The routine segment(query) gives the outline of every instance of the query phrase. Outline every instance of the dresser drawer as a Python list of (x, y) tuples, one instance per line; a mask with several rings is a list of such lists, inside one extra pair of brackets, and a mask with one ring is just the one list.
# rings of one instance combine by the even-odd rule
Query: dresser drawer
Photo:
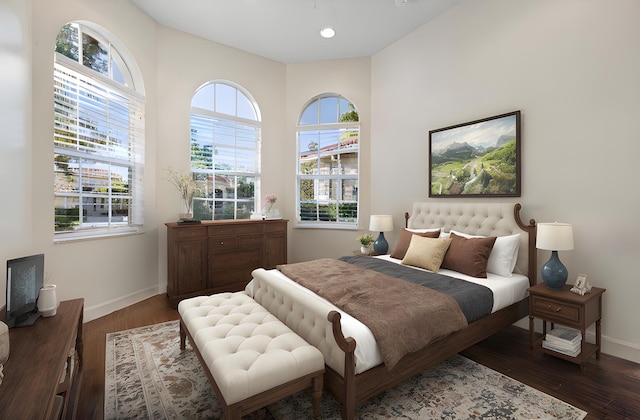
[(267, 233), (285, 233), (287, 229), (287, 225), (286, 223), (276, 222), (268, 222), (264, 224), (264, 232)]
[(209, 251), (214, 254), (230, 252), (235, 250), (247, 248), (256, 248), (262, 246), (263, 242), (262, 236), (224, 236), (226, 237), (209, 238)]
[(206, 233), (206, 229), (201, 226), (195, 226), (191, 227), (180, 227), (175, 229), (177, 235), (177, 239), (180, 240), (197, 239), (201, 239), (205, 238)]
[(581, 311), (579, 306), (573, 305), (566, 303), (548, 300), (542, 298), (534, 297), (533, 296), (532, 315), (535, 316), (552, 321), (555, 320), (560, 321), (568, 321), (574, 323), (579, 323)]
[(259, 223), (236, 224), (231, 223), (227, 224), (221, 224), (214, 226), (208, 226), (208, 236), (211, 237), (231, 236), (242, 235), (259, 235), (263, 233), (264, 229), (263, 224)]
[(247, 249), (235, 252), (223, 253), (217, 254), (213, 256), (212, 263), (213, 272), (214, 276), (217, 275), (219, 270), (228, 270), (234, 268), (243, 268), (245, 272), (250, 273), (254, 269), (260, 267), (261, 261), (261, 249), (257, 249)]

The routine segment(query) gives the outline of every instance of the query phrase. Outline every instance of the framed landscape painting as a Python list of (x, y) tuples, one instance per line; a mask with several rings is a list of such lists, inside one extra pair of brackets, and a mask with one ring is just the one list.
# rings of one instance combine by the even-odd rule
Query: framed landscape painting
[(509, 113), (434, 130), (429, 132), (429, 197), (517, 197), (521, 196), (520, 119), (520, 110)]

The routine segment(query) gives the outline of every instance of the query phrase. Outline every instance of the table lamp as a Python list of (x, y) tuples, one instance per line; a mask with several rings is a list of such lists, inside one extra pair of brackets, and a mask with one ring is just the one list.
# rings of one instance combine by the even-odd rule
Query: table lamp
[(393, 219), (391, 215), (370, 215), (370, 225), (369, 227), (370, 231), (380, 231), (378, 238), (374, 241), (373, 248), (375, 254), (380, 255), (386, 254), (388, 251), (388, 244), (384, 236), (384, 231), (393, 231)]
[(570, 250), (574, 249), (572, 225), (570, 224), (553, 222), (555, 223), (537, 223), (537, 230), (536, 249), (551, 250), (551, 257), (542, 267), (541, 276), (545, 284), (548, 288), (558, 290), (563, 288), (566, 283), (568, 276), (568, 271), (558, 258), (558, 251)]

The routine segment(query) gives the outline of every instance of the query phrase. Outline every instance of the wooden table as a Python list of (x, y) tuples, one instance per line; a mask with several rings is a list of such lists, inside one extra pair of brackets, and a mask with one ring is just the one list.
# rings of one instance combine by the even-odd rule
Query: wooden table
[(39, 318), (33, 326), (9, 329), (10, 343), (10, 356), (4, 367), (4, 378), (0, 387), (0, 419), (32, 419), (73, 418), (81, 376), (83, 355), (82, 332), (84, 298), (60, 302), (55, 317)]
[[(530, 347), (543, 352), (581, 365), (583, 372), (586, 366), (586, 360), (595, 353), (597, 359), (600, 359), (601, 340), (602, 296), (606, 289), (593, 287), (590, 292), (582, 296), (570, 292), (571, 285), (565, 285), (563, 289), (559, 290), (550, 289), (542, 283), (528, 289), (529, 293), (529, 317)], [(573, 357), (542, 347), (542, 342), (547, 332), (547, 322), (551, 322), (552, 328), (555, 323), (579, 330), (582, 334), (580, 355)], [(534, 341), (534, 318), (543, 319), (543, 337)], [(595, 345), (585, 341), (586, 328), (595, 323), (596, 331), (595, 335), (596, 341)]]

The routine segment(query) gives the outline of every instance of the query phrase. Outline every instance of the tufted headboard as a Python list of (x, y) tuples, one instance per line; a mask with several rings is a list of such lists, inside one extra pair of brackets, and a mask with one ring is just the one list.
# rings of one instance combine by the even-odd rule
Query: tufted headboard
[(536, 285), (536, 272), (537, 264), (536, 260), (535, 237), (536, 233), (535, 220), (531, 219), (526, 225), (522, 222), (519, 212), (521, 207), (520, 203), (455, 202), (438, 200), (429, 202), (417, 202), (413, 204), (412, 214), (405, 213), (405, 225), (409, 228), (442, 228), (444, 232), (448, 232), (452, 229), (463, 233), (486, 236), (505, 236), (520, 233), (520, 243), (515, 272), (528, 276), (531, 285)]

